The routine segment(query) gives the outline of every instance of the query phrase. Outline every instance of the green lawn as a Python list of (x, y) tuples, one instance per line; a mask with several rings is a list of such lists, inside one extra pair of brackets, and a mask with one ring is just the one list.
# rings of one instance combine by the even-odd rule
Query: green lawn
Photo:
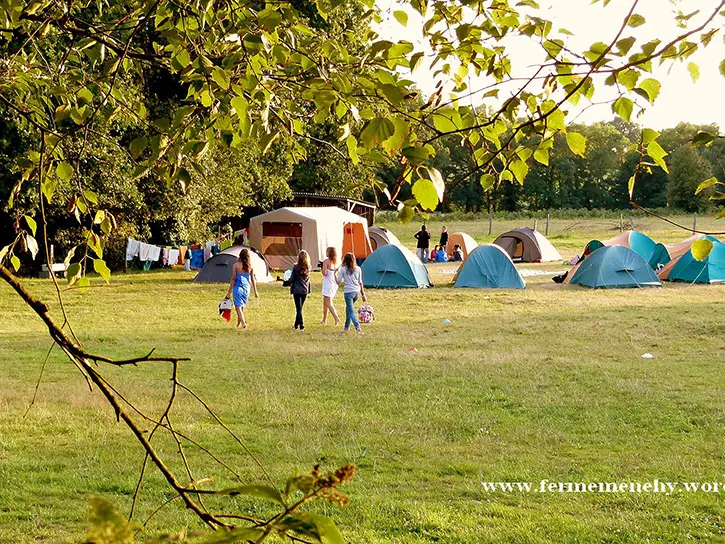
[[(313, 279), (314, 294), (306, 307), (307, 330), (303, 335), (291, 332), (295, 306), (279, 283), (261, 286), (261, 306), (250, 305), (248, 330), (238, 331), (218, 317), (215, 309), (226, 287), (192, 284), (193, 273), (176, 272), (116, 275), (109, 288), (67, 291), (65, 298), (75, 329), (88, 348), (115, 357), (137, 356), (156, 346), (158, 353), (192, 357), (182, 368), (182, 379), (192, 386), (261, 458), (280, 485), (293, 470), (308, 470), (317, 462), (330, 469), (344, 462), (357, 463), (359, 474), (347, 488), (352, 502), (346, 507), (325, 507), (351, 543), (592, 542), (725, 541), (722, 495), (709, 493), (633, 494), (487, 493), (481, 481), (645, 482), (650, 481), (724, 482), (725, 389), (721, 366), (725, 355), (724, 286), (665, 285), (662, 289), (595, 291), (553, 284), (548, 275), (529, 276), (525, 292), (452, 290), (452, 264), (432, 265), (434, 290), (369, 292), (377, 318), (362, 337), (340, 335), (333, 326), (320, 326), (319, 276)], [(91, 393), (74, 367), (55, 351), (49, 360), (36, 404), (25, 418), (43, 358), (50, 344), (42, 325), (6, 286), (0, 287), (0, 542), (80, 542), (87, 522), (89, 496), (103, 495), (127, 513), (143, 453), (97, 392)], [(214, 449), (251, 482), (263, 481), (257, 468), (188, 396), (182, 396), (174, 417), (178, 427)], [(162, 412), (168, 387), (168, 365), (152, 363), (107, 371), (108, 377), (150, 412)], [(552, 223), (552, 240), (568, 259), (590, 238), (614, 236), (617, 221), (586, 221), (567, 229), (569, 222)], [(199, 524), (178, 505), (171, 504), (149, 523), (147, 535)], [(157, 473), (151, 471), (136, 518), (142, 521), (171, 494)], [(190, 461), (197, 477), (214, 477), (213, 487), (230, 484), (223, 471), (192, 450)], [(57, 311), (50, 282), (32, 279), (27, 284)], [(487, 224), (448, 225), (486, 240)], [(265, 504), (232, 498), (232, 506), (266, 512)], [(408, 244), (417, 225), (390, 225)], [(561, 263), (523, 266), (536, 272), (565, 270)], [(673, 231), (652, 232), (656, 240), (671, 241), (687, 235)], [(161, 442), (164, 453), (173, 455), (173, 443)]]

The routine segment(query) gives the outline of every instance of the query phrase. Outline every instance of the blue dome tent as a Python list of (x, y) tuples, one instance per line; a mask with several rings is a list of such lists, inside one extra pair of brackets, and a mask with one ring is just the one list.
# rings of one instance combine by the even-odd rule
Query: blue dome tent
[(513, 262), (507, 252), (498, 245), (490, 244), (484, 244), (477, 247), (470, 253), (467, 259), (460, 268), (454, 280), (454, 287), (459, 288), (465, 287), (474, 288), (504, 288), (521, 289), (525, 288), (525, 282), (515, 267)]
[(379, 247), (369, 255), (362, 265), (363, 281), (365, 287), (372, 288), (415, 288), (430, 287), (431, 285), (427, 269), (416, 255), (403, 246), (390, 244)]
[(661, 286), (661, 283), (647, 261), (633, 250), (623, 246), (615, 245), (601, 247), (592, 252), (581, 264), (577, 266), (569, 283), (596, 288), (621, 288), (655, 286)]

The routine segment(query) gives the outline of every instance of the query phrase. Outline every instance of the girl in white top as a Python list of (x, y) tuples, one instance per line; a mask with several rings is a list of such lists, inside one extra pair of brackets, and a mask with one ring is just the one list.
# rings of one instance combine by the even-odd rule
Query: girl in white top
[(359, 322), (355, 314), (354, 304), (358, 297), (362, 295), (362, 301), (366, 301), (363, 285), (362, 270), (356, 265), (355, 256), (351, 253), (347, 253), (344, 257), (340, 270), (337, 277), (337, 282), (344, 282), (344, 297), (346, 305), (346, 318), (343, 332), (347, 332), (353, 323), (357, 332), (362, 334)]
[(322, 284), (323, 306), (323, 314), (322, 325), (326, 324), (328, 312), (332, 315), (335, 321), (335, 326), (339, 325), (340, 320), (334, 306), (333, 301), (338, 289), (338, 284), (335, 277), (337, 270), (337, 252), (335, 247), (328, 247), (326, 251), (327, 258), (322, 262), (322, 270), (323, 280)]

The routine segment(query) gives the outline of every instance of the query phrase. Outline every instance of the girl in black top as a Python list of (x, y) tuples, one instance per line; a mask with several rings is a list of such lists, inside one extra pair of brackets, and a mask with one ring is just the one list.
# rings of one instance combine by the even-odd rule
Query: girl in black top
[(291, 276), (288, 284), (290, 287), (290, 292), (293, 296), (295, 302), (296, 314), (294, 325), (295, 330), (303, 331), (304, 327), (302, 311), (307, 295), (311, 292), (310, 279), (310, 274), (311, 268), (309, 254), (303, 249), (298, 255), (297, 264), (293, 267)]

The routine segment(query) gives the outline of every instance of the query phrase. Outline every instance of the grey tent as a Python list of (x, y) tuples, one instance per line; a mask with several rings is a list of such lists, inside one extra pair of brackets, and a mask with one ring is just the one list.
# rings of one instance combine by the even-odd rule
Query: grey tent
[(372, 226), (368, 228), (368, 233), (373, 250), (374, 250), (385, 245), (396, 245), (400, 246), (401, 244), (398, 238), (389, 230), (383, 227)]
[(264, 259), (257, 251), (252, 248), (241, 245), (237, 245), (226, 249), (207, 260), (203, 267), (194, 279), (193, 282), (218, 283), (229, 283), (231, 279), (231, 271), (234, 264), (238, 259), (242, 249), (247, 248), (250, 252), (250, 262), (255, 275), (256, 282), (263, 283), (274, 281), (274, 279), (269, 272), (269, 267)]
[(562, 259), (562, 257), (553, 245), (539, 232), (526, 227), (520, 227), (500, 235), (493, 243), (504, 249), (514, 261), (525, 262), (536, 262), (557, 261)]

